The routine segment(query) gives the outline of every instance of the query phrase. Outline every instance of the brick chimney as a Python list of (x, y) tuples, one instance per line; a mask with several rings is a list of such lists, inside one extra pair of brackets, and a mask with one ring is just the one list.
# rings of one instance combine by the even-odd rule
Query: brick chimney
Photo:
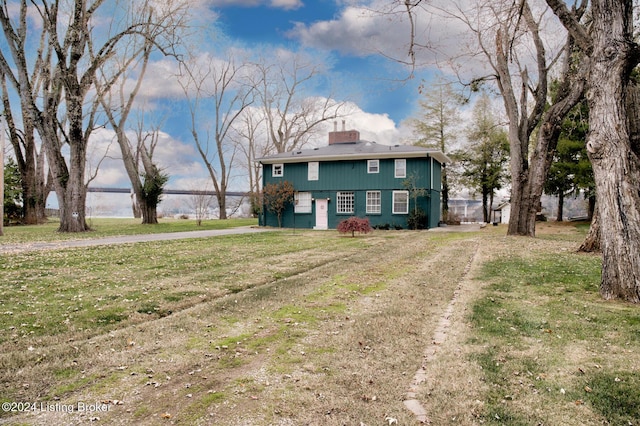
[(360, 141), (360, 135), (359, 131), (355, 130), (345, 130), (345, 120), (342, 120), (342, 130), (340, 131), (337, 130), (337, 122), (334, 122), (334, 131), (329, 133), (329, 145), (344, 143), (354, 143)]

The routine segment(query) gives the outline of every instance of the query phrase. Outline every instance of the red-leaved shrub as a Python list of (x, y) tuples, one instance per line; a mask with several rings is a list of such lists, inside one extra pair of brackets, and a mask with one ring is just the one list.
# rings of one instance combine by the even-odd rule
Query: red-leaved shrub
[(350, 217), (350, 218), (343, 220), (338, 224), (337, 229), (340, 233), (347, 233), (351, 232), (351, 236), (354, 237), (356, 232), (366, 234), (372, 231), (372, 227), (370, 225), (369, 219), (367, 218)]

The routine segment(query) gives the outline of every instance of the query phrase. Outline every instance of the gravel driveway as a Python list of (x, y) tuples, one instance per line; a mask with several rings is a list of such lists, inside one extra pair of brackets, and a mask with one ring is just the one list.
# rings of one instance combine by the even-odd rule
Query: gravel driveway
[(119, 236), (90, 239), (73, 240), (49, 242), (40, 242), (0, 245), (0, 253), (19, 252), (39, 250), (46, 250), (66, 248), (72, 248), (131, 243), (155, 241), (160, 241), (184, 239), (197, 238), (204, 238), (225, 235), (253, 233), (263, 232), (273, 230), (269, 228), (261, 228), (249, 226), (219, 230), (208, 230), (164, 233), (146, 234)]

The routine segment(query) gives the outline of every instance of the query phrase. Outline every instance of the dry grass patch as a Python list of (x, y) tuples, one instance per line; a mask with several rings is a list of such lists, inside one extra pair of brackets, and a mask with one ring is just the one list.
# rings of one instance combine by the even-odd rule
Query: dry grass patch
[[(140, 269), (141, 274), (157, 273), (139, 294), (149, 302), (162, 300), (162, 309), (171, 309), (171, 315), (130, 313), (126, 319), (110, 325), (93, 326), (95, 333), (63, 342), (39, 346), (24, 358), (16, 359), (19, 350), (8, 351), (0, 360), (14, 372), (19, 368), (21, 373), (3, 376), (4, 395), (15, 400), (40, 399), (73, 403), (79, 401), (124, 401), (123, 405), (110, 405), (110, 412), (97, 415), (108, 424), (157, 424), (162, 421), (179, 424), (342, 424), (357, 421), (378, 425), (388, 416), (405, 423), (413, 420), (402, 404), (408, 382), (420, 364), (423, 350), (433, 326), (431, 319), (442, 312), (455, 287), (457, 262), (467, 249), (463, 241), (453, 241), (454, 247), (437, 254), (451, 243), (445, 237), (415, 232), (385, 232), (359, 238), (343, 238), (331, 233), (255, 235), (230, 238), (227, 259), (232, 263), (239, 256), (251, 257), (232, 277), (217, 273), (230, 265), (214, 256), (222, 251), (217, 239), (194, 243), (167, 242), (157, 246), (152, 267)], [(19, 418), (33, 424), (53, 424), (88, 420), (80, 414), (42, 412)], [(176, 301), (163, 299), (164, 291), (173, 280), (189, 284), (203, 293)], [(196, 261), (185, 255), (179, 260), (165, 258), (167, 252), (177, 256), (190, 244), (194, 259), (207, 259), (206, 267), (195, 268)], [(5, 343), (25, 345), (55, 336), (26, 336)], [(187, 300), (195, 300), (177, 309), (175, 304)], [(131, 284), (127, 290), (139, 291), (139, 285)], [(448, 265), (436, 274), (437, 265)], [(136, 270), (135, 261), (128, 270)], [(135, 320), (136, 315), (147, 319)]]

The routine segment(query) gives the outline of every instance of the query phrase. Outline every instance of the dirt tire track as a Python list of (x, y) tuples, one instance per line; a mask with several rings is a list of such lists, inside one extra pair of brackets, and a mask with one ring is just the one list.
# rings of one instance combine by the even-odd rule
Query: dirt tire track
[[(386, 236), (365, 250), (360, 250), (293, 275), (211, 301), (201, 303), (167, 317), (125, 328), (81, 342), (74, 348), (57, 348), (62, 352), (73, 351), (80, 364), (86, 366), (87, 374), (103, 374), (95, 380), (118, 380), (110, 385), (109, 396), (126, 402), (123, 407), (115, 407), (99, 421), (111, 424), (156, 424), (163, 421), (157, 414), (166, 411), (174, 414), (169, 423), (212, 424), (213, 418), (226, 424), (269, 424), (262, 416), (268, 407), (278, 407), (283, 403), (281, 390), (296, 389), (304, 407), (305, 395), (313, 389), (323, 389), (326, 377), (315, 371), (322, 365), (334, 365), (349, 357), (355, 358), (353, 374), (348, 368), (333, 378), (336, 395), (310, 396), (313, 406), (305, 413), (288, 410), (276, 415), (279, 424), (347, 424), (357, 417), (356, 410), (366, 414), (361, 419), (372, 421), (375, 410), (398, 410), (399, 421), (410, 417), (399, 412), (403, 410), (401, 393), (407, 382), (402, 369), (411, 370), (419, 365), (425, 339), (432, 336), (459, 286), (460, 276), (469, 272), (461, 260), (472, 256), (473, 236), (433, 243), (428, 233), (406, 233), (385, 242)], [(242, 394), (233, 395), (215, 411), (215, 403), (205, 408), (205, 413), (194, 418), (183, 395), (186, 385), (193, 385), (192, 389), (223, 389), (238, 378), (264, 374), (265, 367), (278, 360), (273, 351), (256, 354), (247, 364), (222, 370), (204, 351), (189, 349), (191, 338), (208, 338), (199, 335), (222, 316), (236, 316), (242, 321), (216, 333), (234, 336), (247, 331), (253, 333), (259, 317), (295, 300), (302, 305), (309, 306), (309, 297), (340, 271), (359, 278), (359, 270), (364, 270), (363, 285), (385, 276), (388, 264), (396, 273), (379, 294), (352, 296), (348, 294), (336, 294), (336, 300), (347, 305), (349, 320), (329, 318), (313, 333), (297, 340), (294, 346), (335, 345), (339, 352), (314, 360), (309, 352), (304, 365), (287, 367), (297, 382), (267, 373), (269, 382), (259, 400), (250, 400)], [(49, 412), (0, 420), (21, 421), (36, 425), (81, 424), (90, 419)], [(367, 406), (359, 386), (342, 381), (359, 376), (365, 391), (381, 396), (389, 389), (398, 396), (386, 401)], [(102, 399), (105, 393), (87, 386), (64, 396), (64, 401)], [(386, 369), (390, 375), (387, 387), (378, 389), (379, 382), (371, 386), (365, 377), (373, 375), (364, 369)], [(398, 357), (398, 367), (389, 367), (390, 345), (412, 345)], [(151, 380), (161, 382), (161, 387), (139, 385), (146, 369), (154, 369)], [(398, 328), (394, 312), (408, 317), (416, 329)], [(359, 343), (374, 326), (381, 335)], [(126, 373), (112, 373), (120, 366), (129, 366)], [(266, 328), (273, 326), (274, 318), (263, 321)], [(246, 411), (245, 417), (235, 417), (239, 408)], [(400, 342), (386, 340), (399, 333)], [(341, 330), (339, 335), (327, 335), (329, 330)], [(135, 347), (127, 347), (127, 340), (135, 340)], [(344, 402), (345, 396), (359, 401)], [(382, 421), (385, 417), (376, 413), (375, 418)], [(147, 409), (145, 417), (136, 413)], [(226, 412), (230, 417), (218, 417)]]
[(439, 346), (443, 344), (447, 338), (448, 332), (451, 326), (451, 319), (454, 313), (459, 296), (461, 292), (467, 284), (472, 266), (478, 262), (479, 246), (479, 241), (474, 241), (475, 248), (463, 271), (461, 278), (445, 311), (440, 320), (431, 340), (431, 344), (426, 348), (422, 365), (416, 372), (413, 380), (404, 400), (405, 407), (415, 416), (417, 421), (422, 424), (432, 424), (428, 416), (428, 412), (417, 398), (420, 393), (424, 392), (424, 385), (428, 378), (428, 374), (426, 365), (433, 361), (439, 350)]

